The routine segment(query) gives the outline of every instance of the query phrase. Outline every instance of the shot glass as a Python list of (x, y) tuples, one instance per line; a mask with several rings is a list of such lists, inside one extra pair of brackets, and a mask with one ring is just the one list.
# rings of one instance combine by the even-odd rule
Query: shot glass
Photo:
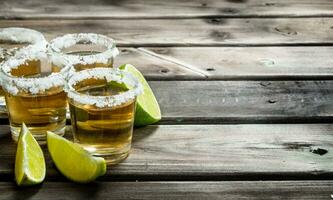
[(136, 98), (142, 91), (141, 85), (136, 78), (125, 72), (116, 69), (108, 68), (93, 68), (74, 73), (68, 81), (66, 89), (70, 110), (71, 121), (75, 142), (80, 144), (87, 150), (94, 155), (104, 157), (108, 164), (116, 164), (128, 156), (131, 146), (136, 102)]
[[(48, 43), (40, 32), (30, 29), (24, 28), (12, 27), (10, 28), (0, 28), (0, 63), (4, 61), (18, 53), (26, 48), (32, 48), (37, 49), (40, 51), (46, 51), (46, 47)], [(0, 113), (6, 113), (7, 111), (5, 103), (4, 92), (0, 86)], [(29, 64), (32, 65), (38, 65), (37, 61), (31, 60)]]
[(74, 66), (74, 71), (81, 71), (81, 70), (99, 67), (113, 67), (113, 63), (114, 59), (119, 53), (114, 40), (106, 36), (92, 33), (80, 33), (76, 34), (68, 34), (54, 39), (50, 42), (49, 51), (52, 56), (53, 67), (56, 69), (60, 67), (69, 63)]
[(1, 70), (2, 86), (5, 92), (5, 98), (7, 106), (12, 137), (16, 142), (23, 122), (25, 123), (35, 138), (42, 143), (46, 140), (46, 132), (51, 131), (62, 136), (65, 130), (66, 116), (66, 104), (67, 106), (66, 94), (64, 91), (66, 70), (68, 70), (69, 66), (56, 73), (52, 72), (51, 64), (45, 52), (41, 52), (33, 48), (28, 48), (26, 52), (22, 52), (10, 58), (1, 64)]

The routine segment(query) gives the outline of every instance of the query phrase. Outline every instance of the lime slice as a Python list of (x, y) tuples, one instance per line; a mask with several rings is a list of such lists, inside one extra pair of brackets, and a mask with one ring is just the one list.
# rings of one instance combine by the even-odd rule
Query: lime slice
[(44, 180), (46, 172), (46, 167), (43, 152), (41, 148), (24, 123), (23, 122), (19, 137), (17, 147), (15, 165), (15, 173), (16, 181), (17, 185), (22, 186), (26, 186), (38, 184)]
[(159, 105), (154, 95), (152, 90), (142, 74), (133, 66), (129, 64), (126, 64), (121, 66), (120, 65), (119, 69), (126, 71), (130, 73), (139, 80), (143, 87), (143, 93), (137, 97), (137, 104), (135, 116), (135, 123), (133, 123), (137, 126), (142, 126), (152, 124), (159, 121), (161, 118), (161, 113)]
[(104, 175), (106, 172), (106, 163), (104, 158), (99, 157), (95, 157), (91, 155), (78, 144), (71, 142), (66, 139), (51, 132), (47, 132), (47, 143), (49, 152), (53, 161), (60, 172), (69, 179), (81, 183), (86, 183), (94, 180), (98, 177)]

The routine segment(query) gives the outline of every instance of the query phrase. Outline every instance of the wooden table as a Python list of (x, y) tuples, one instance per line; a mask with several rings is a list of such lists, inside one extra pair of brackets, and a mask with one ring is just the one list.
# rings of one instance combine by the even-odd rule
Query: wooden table
[[(88, 185), (75, 184), (66, 180), (55, 168), (47, 155), (47, 178), (40, 187), (20, 188), (15, 186), (13, 173), (15, 145), (10, 138), (7, 118), (1, 120), (0, 149), (0, 199), (212, 199), (333, 199), (333, 80), (333, 0), (196, 0), (181, 2), (176, 0), (160, 1), (139, 1), (71, 0), (65, 1), (47, 0), (24, 0), (0, 1), (0, 27), (19, 26), (32, 28), (43, 32), (48, 40), (65, 33), (84, 32), (94, 32), (107, 35), (115, 39), (122, 52), (116, 63), (132, 63), (143, 72), (155, 92), (163, 113), (163, 119), (159, 124), (135, 129), (132, 153), (127, 160), (116, 166), (109, 168), (107, 175)], [(71, 137), (70, 126), (65, 137)]]

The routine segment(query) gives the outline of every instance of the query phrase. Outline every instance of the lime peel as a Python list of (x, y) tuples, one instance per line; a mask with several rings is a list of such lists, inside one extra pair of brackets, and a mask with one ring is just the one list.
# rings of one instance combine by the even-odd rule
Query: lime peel
[(73, 181), (80, 183), (86, 183), (90, 182), (94, 180), (98, 177), (104, 175), (106, 172), (106, 163), (103, 157), (94, 157), (82, 147), (78, 144), (72, 142), (66, 139), (51, 132), (47, 132), (47, 139), (48, 149), (52, 159), (55, 164), (57, 168), (64, 176)]
[(161, 110), (152, 90), (147, 82), (144, 77), (139, 70), (138, 70), (133, 66), (129, 64), (125, 64), (121, 66), (118, 69), (126, 71), (131, 74), (139, 80), (143, 87), (143, 93), (137, 96), (137, 103), (135, 115), (135, 120), (134, 125), (137, 126), (143, 126), (155, 123), (161, 120)]
[(32, 135), (29, 130), (23, 122), (18, 141), (16, 154), (15, 165), (15, 176), (16, 182), (18, 186), (27, 186), (39, 184), (45, 179), (46, 171), (46, 167), (43, 152), (41, 148), (36, 140)]

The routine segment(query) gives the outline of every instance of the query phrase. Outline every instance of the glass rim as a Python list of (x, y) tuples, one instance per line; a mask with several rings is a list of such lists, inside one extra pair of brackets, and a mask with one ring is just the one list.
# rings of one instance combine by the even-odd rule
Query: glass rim
[(66, 81), (65, 80), (72, 66), (69, 65), (61, 69), (60, 72), (53, 72), (46, 76), (42, 77), (21, 77), (12, 75), (11, 72), (12, 69), (18, 69), (16, 68), (30, 61), (37, 60), (48, 59), (46, 52), (38, 51), (33, 51), (31, 48), (31, 51), (22, 51), (21, 53), (14, 56), (5, 61), (0, 64), (1, 70), (0, 69), (1, 82), (0, 82), (2, 86), (5, 90), (13, 95), (17, 95), (21, 89), (27, 91), (33, 95), (38, 94), (47, 90), (53, 87), (65, 86)]
[(10, 41), (20, 43), (30, 43), (26, 46), (37, 46), (37, 48), (41, 48), (42, 47), (46, 49), (47, 43), (48, 43), (43, 34), (33, 29), (18, 27), (10, 27), (8, 28), (0, 28), (0, 41)]
[[(106, 68), (91, 68), (93, 69), (88, 69), (77, 72), (72, 75), (69, 79), (66, 84), (65, 90), (67, 94), (68, 98), (69, 98), (81, 104), (89, 105), (93, 105), (99, 108), (114, 107), (122, 104), (134, 99), (143, 92), (142, 86), (138, 80), (138, 79), (129, 73), (118, 69)], [(114, 81), (118, 83), (124, 83), (131, 88), (130, 89), (122, 93), (114, 95), (106, 96), (94, 96), (78, 92), (73, 86), (80, 82), (89, 78), (100, 79), (106, 80), (107, 82)]]
[[(50, 42), (48, 51), (49, 49), (52, 59), (51, 57), (52, 62), (57, 63), (60, 65), (65, 65), (69, 63), (73, 65), (76, 64), (92, 64), (97, 62), (106, 64), (110, 58), (115, 58), (119, 54), (119, 50), (117, 49), (115, 41), (111, 38), (104, 35), (92, 33), (75, 33), (73, 34), (68, 34), (55, 38)], [(90, 55), (71, 55), (63, 52), (62, 49), (68, 48), (77, 44), (89, 44), (89, 43), (106, 47), (105, 51), (96, 54)]]
[[(31, 51), (33, 52), (42, 51), (46, 52), (47, 47), (48, 43), (43, 34), (42, 33), (32, 29), (27, 28), (15, 27), (11, 27), (7, 28), (0, 28), (0, 41), (8, 41), (15, 42), (20, 44), (24, 43), (28, 43), (27, 45), (14, 52), (13, 54), (10, 54), (10, 56), (15, 56), (15, 55), (24, 53), (24, 51)], [(5, 59), (7, 55), (8, 51), (6, 48), (0, 48), (0, 55), (2, 59)], [(14, 49), (16, 48), (11, 48)]]

